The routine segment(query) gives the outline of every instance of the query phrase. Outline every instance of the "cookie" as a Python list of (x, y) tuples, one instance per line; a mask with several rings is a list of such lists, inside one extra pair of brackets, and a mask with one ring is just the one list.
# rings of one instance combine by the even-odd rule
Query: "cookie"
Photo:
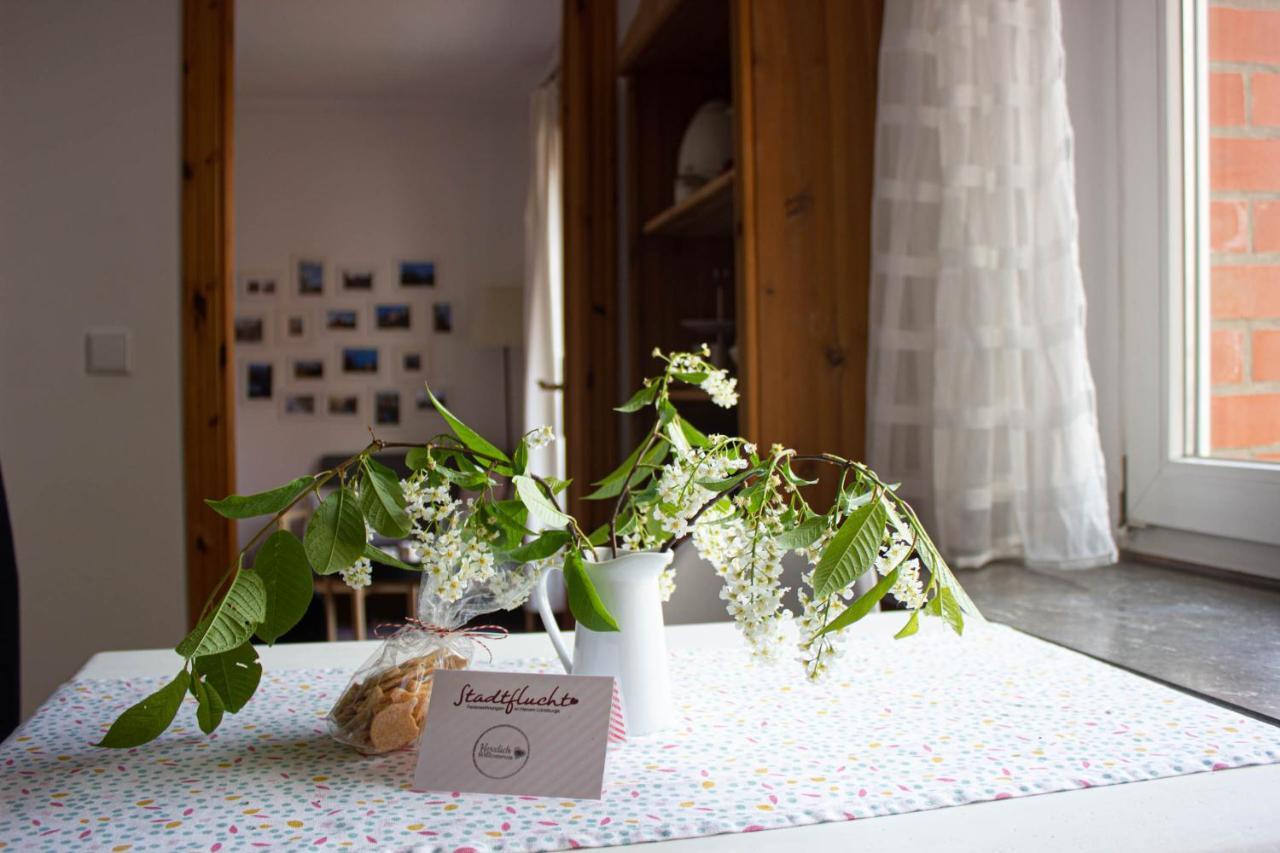
[(375, 714), (369, 729), (369, 741), (374, 750), (380, 753), (400, 749), (416, 740), (420, 731), (418, 723), (415, 719), (413, 702), (401, 702), (388, 705)]

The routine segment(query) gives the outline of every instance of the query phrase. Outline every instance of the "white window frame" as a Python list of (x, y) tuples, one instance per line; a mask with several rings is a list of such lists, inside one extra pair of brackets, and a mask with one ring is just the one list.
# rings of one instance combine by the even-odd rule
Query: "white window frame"
[[(1206, 235), (1198, 232), (1197, 202), (1207, 191), (1204, 145), (1197, 145), (1197, 160), (1183, 159), (1184, 139), (1205, 139), (1206, 93), (1194, 70), (1207, 59), (1203, 0), (1146, 0), (1119, 4), (1119, 78), (1120, 252), (1123, 317), (1124, 442), (1125, 450), (1125, 546), (1132, 551), (1280, 578), (1280, 465), (1204, 458), (1209, 439), (1196, 424), (1208, 424), (1207, 359), (1208, 323), (1197, 321), (1208, 316), (1208, 252)], [(1187, 271), (1206, 286), (1186, 287)]]

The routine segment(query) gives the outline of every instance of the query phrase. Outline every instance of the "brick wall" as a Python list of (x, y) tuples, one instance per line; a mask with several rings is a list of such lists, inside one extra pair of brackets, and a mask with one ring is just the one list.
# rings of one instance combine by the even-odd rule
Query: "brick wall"
[(1211, 0), (1209, 12), (1210, 211), (1211, 285), (1211, 443), (1214, 456), (1280, 461), (1280, 0)]

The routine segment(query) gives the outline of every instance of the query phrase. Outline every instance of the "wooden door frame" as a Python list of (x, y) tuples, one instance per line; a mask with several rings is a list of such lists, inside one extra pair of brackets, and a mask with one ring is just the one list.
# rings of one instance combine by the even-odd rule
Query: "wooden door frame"
[(618, 403), (619, 324), (617, 282), (617, 149), (616, 0), (564, 0), (561, 54), (561, 107), (563, 166), (565, 385), (564, 402), (568, 476), (574, 480), (569, 493), (572, 511), (583, 523), (594, 527), (607, 517), (607, 502), (584, 502), (581, 497), (591, 490), (588, 484), (604, 475), (618, 463), (618, 421), (612, 408)]
[(231, 272), (233, 253), (233, 220), (232, 195), (234, 66), (234, 0), (183, 0), (181, 253), (182, 277), (181, 317), (185, 539), (188, 623), (194, 624), (204, 603), (230, 565), (238, 549), (235, 523), (209, 510), (203, 499), (224, 496), (235, 491), (234, 369)]
[[(209, 510), (203, 499), (231, 494), (235, 489), (235, 377), (232, 327), (234, 52), (235, 0), (183, 0), (182, 270), (183, 434), (186, 574), (189, 620), (192, 624), (238, 551), (236, 524)], [(614, 0), (564, 0), (561, 56), (564, 205), (565, 421), (569, 474), (575, 481), (569, 494), (576, 514), (587, 523), (607, 508), (580, 500), (587, 483), (608, 471), (617, 461), (616, 381), (618, 360), (617, 219), (616, 4)]]

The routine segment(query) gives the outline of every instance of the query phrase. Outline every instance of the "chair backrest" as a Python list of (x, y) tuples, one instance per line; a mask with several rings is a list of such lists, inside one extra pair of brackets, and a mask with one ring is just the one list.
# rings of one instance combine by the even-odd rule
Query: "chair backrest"
[(16, 557), (2, 473), (0, 469), (0, 741), (7, 737), (18, 725), (20, 709), (20, 674), (18, 584)]

